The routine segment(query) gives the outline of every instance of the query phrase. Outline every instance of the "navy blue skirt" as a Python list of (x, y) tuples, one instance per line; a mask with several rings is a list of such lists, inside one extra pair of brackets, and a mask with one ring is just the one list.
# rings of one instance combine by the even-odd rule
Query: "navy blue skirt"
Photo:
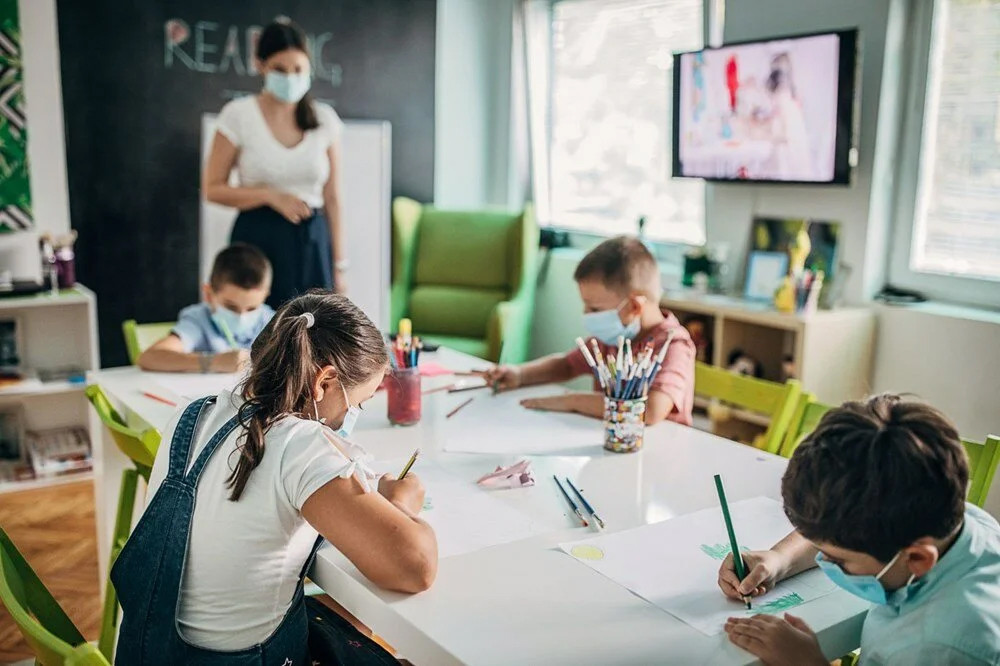
[(312, 216), (303, 220), (297, 226), (269, 207), (261, 207), (240, 213), (235, 222), (230, 238), (231, 242), (242, 242), (256, 246), (266, 255), (272, 266), (273, 276), (268, 305), (276, 309), (289, 300), (313, 288), (333, 289), (332, 248), (327, 220), (321, 209), (314, 209)]

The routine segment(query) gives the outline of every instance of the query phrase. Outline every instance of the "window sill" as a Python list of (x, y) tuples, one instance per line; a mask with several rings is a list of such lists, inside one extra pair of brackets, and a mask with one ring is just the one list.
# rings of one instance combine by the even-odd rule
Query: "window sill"
[(937, 301), (928, 301), (923, 303), (909, 304), (894, 304), (876, 303), (878, 310), (883, 311), (897, 311), (902, 310), (947, 318), (991, 324), (1000, 325), (1000, 311), (986, 308), (953, 304)]

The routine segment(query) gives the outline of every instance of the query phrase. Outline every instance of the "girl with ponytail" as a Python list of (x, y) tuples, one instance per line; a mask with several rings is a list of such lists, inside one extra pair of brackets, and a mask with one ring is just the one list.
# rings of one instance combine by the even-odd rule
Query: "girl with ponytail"
[[(388, 356), (381, 334), (363, 312), (342, 295), (309, 292), (282, 307), (252, 345), (250, 373), (238, 389), (192, 402), (165, 432), (151, 475), (147, 509), (111, 571), (124, 610), (116, 663), (215, 663), (222, 664), (307, 663), (308, 619), (323, 611), (304, 604), (301, 581), (324, 537), (374, 583), (388, 589), (412, 594), (429, 588), (437, 572), (437, 545), (432, 529), (418, 517), (424, 498), (423, 486), (412, 472), (401, 481), (386, 477), (379, 479), (368, 469), (366, 454), (347, 440), (365, 401), (375, 393), (387, 369)], [(384, 651), (345, 624), (343, 645), (366, 647), (348, 663), (394, 663)], [(314, 637), (308, 639), (317, 660)]]
[[(348, 267), (341, 229), (338, 182), (339, 140), (343, 124), (331, 106), (314, 101), (309, 94), (312, 82), (310, 61), (304, 32), (284, 16), (264, 28), (257, 41), (256, 66), (264, 81), (261, 93), (233, 100), (224, 106), (217, 119), (216, 132), (204, 173), (203, 196), (209, 201), (240, 209), (230, 240), (260, 247), (273, 267), (273, 281), (268, 304), (276, 309), (285, 301), (314, 287), (344, 291), (344, 272)], [(228, 184), (234, 167), (239, 174), (239, 187)]]

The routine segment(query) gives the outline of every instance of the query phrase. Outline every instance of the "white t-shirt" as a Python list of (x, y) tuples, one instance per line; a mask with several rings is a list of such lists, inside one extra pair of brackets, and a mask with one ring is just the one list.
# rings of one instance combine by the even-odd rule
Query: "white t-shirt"
[(323, 205), (322, 189), (331, 175), (328, 148), (338, 142), (342, 131), (343, 123), (331, 106), (313, 101), (319, 127), (305, 132), (301, 141), (290, 149), (276, 139), (265, 119), (256, 95), (249, 95), (227, 103), (217, 116), (217, 130), (239, 149), (236, 166), (241, 185), (248, 187), (266, 186), (296, 195), (310, 207), (317, 208)]
[[(243, 429), (239, 426), (221, 443), (203, 471), (198, 484), (179, 605), (178, 626), (184, 638), (199, 647), (221, 650), (240, 650), (262, 642), (278, 627), (291, 603), (299, 575), (319, 533), (301, 516), (301, 506), (314, 492), (334, 478), (356, 476), (365, 488), (374, 486), (363, 449), (336, 436), (331, 429), (315, 421), (288, 416), (272, 425), (266, 436), (264, 457), (250, 476), (239, 502), (230, 501), (226, 480), (239, 457), (235, 445)], [(194, 435), (188, 463), (189, 468), (210, 439), (237, 411), (241, 398), (223, 390), (215, 405), (206, 406)], [(152, 500), (168, 472), (170, 444), (180, 413), (165, 430), (151, 474), (146, 505)]]

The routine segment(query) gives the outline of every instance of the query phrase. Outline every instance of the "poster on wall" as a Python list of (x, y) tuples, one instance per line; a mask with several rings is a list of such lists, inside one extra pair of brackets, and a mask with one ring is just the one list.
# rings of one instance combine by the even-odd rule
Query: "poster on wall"
[(0, 234), (33, 228), (31, 208), (27, 144), (27, 132), (23, 89), (21, 37), (18, 16), (17, 0), (0, 0)]

